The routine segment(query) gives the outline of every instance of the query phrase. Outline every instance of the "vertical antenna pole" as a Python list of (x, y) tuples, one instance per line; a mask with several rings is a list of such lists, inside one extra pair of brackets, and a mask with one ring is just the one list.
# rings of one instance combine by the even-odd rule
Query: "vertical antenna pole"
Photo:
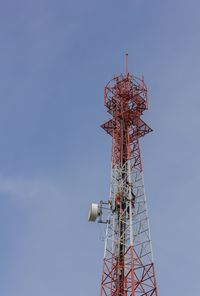
[(128, 75), (128, 53), (126, 53), (125, 57), (126, 71), (126, 75)]

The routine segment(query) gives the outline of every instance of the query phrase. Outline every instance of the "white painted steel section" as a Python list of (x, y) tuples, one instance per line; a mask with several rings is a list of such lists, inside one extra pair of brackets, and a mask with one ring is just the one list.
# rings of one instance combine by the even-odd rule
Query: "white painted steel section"
[(145, 203), (145, 207), (147, 215), (148, 230), (150, 243), (150, 246), (152, 258), (152, 262), (154, 263), (154, 259), (152, 246), (151, 233), (150, 228), (149, 217), (148, 213), (147, 200), (145, 188), (144, 183), (144, 176), (142, 171), (142, 179), (143, 187), (144, 195)]
[(131, 179), (131, 162), (132, 161), (128, 160), (128, 174), (129, 190), (129, 214), (130, 230), (130, 246), (133, 246), (133, 236), (132, 221), (132, 200), (131, 185), (132, 180)]

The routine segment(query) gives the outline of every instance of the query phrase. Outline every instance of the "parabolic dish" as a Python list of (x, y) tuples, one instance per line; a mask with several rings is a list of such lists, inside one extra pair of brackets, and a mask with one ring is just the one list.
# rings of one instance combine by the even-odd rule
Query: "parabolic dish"
[(93, 222), (95, 222), (97, 217), (99, 216), (100, 212), (99, 205), (95, 203), (92, 203), (90, 206), (88, 217), (88, 221)]

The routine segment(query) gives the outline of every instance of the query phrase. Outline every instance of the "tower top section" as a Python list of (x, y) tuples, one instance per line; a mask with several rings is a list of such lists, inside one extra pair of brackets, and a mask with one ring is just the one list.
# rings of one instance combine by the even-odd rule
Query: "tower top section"
[[(138, 139), (144, 136), (153, 130), (141, 119), (141, 117), (144, 111), (148, 109), (148, 99), (147, 88), (144, 82), (144, 77), (139, 78), (129, 73), (128, 68), (128, 56), (126, 53), (126, 73), (118, 76), (114, 76), (107, 84), (104, 91), (104, 104), (106, 108), (108, 113), (113, 117), (101, 126), (107, 133), (113, 137), (113, 145), (115, 146), (114, 163), (125, 162), (128, 157), (128, 152), (126, 148), (129, 147), (130, 149), (130, 158), (134, 158), (135, 147), (131, 147), (136, 141), (139, 146)], [(135, 162), (135, 166), (140, 165), (140, 171), (141, 169), (141, 160)]]

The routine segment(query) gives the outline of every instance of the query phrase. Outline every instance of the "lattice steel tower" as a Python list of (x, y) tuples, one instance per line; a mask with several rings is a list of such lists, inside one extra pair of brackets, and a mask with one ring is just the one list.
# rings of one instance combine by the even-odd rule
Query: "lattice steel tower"
[[(139, 138), (144, 136), (153, 130), (140, 118), (144, 111), (148, 109), (148, 104), (147, 89), (143, 79), (136, 78), (128, 72), (128, 57), (126, 54), (126, 73), (114, 78), (106, 85), (105, 90), (104, 103), (108, 112), (112, 118), (101, 126), (112, 138), (112, 156), (111, 179), (110, 196), (108, 201), (101, 201), (100, 204), (91, 204), (88, 221), (95, 221), (98, 217), (98, 222), (106, 224), (105, 239), (105, 245), (101, 283), (100, 296), (157, 296), (157, 291), (149, 225), (141, 158)], [(107, 218), (103, 222), (104, 209), (106, 209)]]

